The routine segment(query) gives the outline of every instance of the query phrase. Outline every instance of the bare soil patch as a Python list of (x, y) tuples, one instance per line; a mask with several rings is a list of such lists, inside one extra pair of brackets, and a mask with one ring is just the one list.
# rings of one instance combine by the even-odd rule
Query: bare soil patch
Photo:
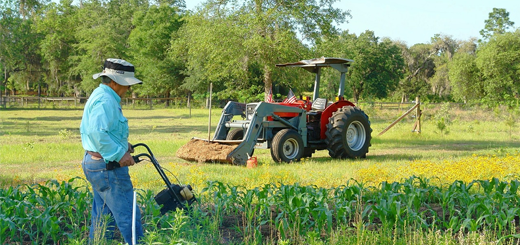
[(221, 143), (213, 142), (197, 139), (193, 139), (183, 146), (177, 151), (176, 156), (185, 160), (191, 161), (206, 162), (231, 162), (226, 157), (235, 149), (237, 145), (229, 145)]

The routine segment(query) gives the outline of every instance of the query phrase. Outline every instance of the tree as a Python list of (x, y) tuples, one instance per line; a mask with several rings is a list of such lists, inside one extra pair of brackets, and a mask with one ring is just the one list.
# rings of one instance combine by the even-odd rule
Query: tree
[(477, 57), (475, 61), (477, 67), (482, 74), (483, 78), (482, 85), (485, 94), (484, 98), (488, 103), (513, 105), (519, 93), (520, 83), (520, 77), (517, 75), (520, 74), (520, 30), (513, 32), (508, 32), (501, 35), (495, 35), (486, 43), (482, 44), (477, 51)]
[(332, 23), (342, 24), (350, 14), (332, 6), (336, 0), (323, 1), (317, 2), (313, 0), (281, 1), (256, 0), (254, 1), (247, 1), (241, 9), (246, 23), (253, 23), (248, 30), (249, 33), (246, 45), (249, 50), (256, 50), (262, 52), (254, 52), (252, 58), (263, 66), (263, 72), (264, 92), (267, 93), (272, 86), (272, 76), (274, 72), (279, 72), (273, 70), (273, 63), (287, 62), (289, 60), (298, 59), (298, 54), (293, 51), (303, 50), (296, 38), (296, 33), (301, 34), (301, 41), (316, 44), (320, 42), (322, 38), (338, 34), (338, 30)]
[(179, 87), (183, 78), (180, 72), (183, 68), (182, 63), (176, 61), (177, 59), (168, 55), (168, 51), (170, 47), (172, 39), (182, 24), (180, 12), (180, 8), (174, 7), (176, 3), (163, 3), (158, 6), (153, 4), (147, 9), (136, 12), (133, 16), (133, 24), (135, 27), (132, 31), (129, 37), (130, 48), (129, 53), (132, 57), (132, 61), (137, 68), (139, 74), (145, 82), (142, 86), (138, 86), (135, 90), (141, 94), (154, 96), (161, 95), (168, 97)]
[(409, 48), (404, 44), (400, 43), (401, 51), (403, 57), (405, 61), (405, 65), (404, 78), (400, 80), (396, 93), (397, 96), (401, 96), (401, 101), (407, 101), (408, 97), (412, 97), (428, 93), (428, 87), (427, 78), (433, 76), (434, 72), (434, 63), (431, 56), (435, 54), (431, 52), (431, 44), (416, 44)]
[(244, 52), (243, 39), (244, 33), (241, 28), (237, 23), (235, 16), (216, 16), (209, 17), (209, 13), (215, 10), (206, 9), (212, 7), (208, 7), (201, 12), (185, 17), (185, 25), (178, 31), (178, 37), (173, 40), (170, 52), (171, 59), (181, 60), (185, 64), (185, 68), (181, 73), (186, 76), (182, 88), (193, 92), (204, 93), (208, 88), (209, 83), (214, 83), (213, 87), (215, 91), (220, 91), (224, 89), (224, 81), (228, 80), (236, 83), (230, 90), (240, 91), (247, 87), (243, 85), (247, 78), (247, 61), (240, 58), (247, 56)]
[[(304, 57), (307, 49), (297, 35), (301, 33), (301, 40), (307, 40), (310, 44), (319, 42), (322, 36), (336, 33), (336, 29), (332, 22), (342, 23), (348, 14), (331, 6), (336, 0), (317, 2), (310, 0), (286, 1), (248, 0), (250, 1), (208, 1), (204, 9), (188, 18), (182, 33), (188, 42), (181, 44), (189, 49), (185, 54), (187, 68), (184, 73), (188, 76), (184, 87), (201, 91), (211, 81), (219, 88), (224, 89), (228, 88), (227, 92), (233, 92), (236, 86), (254, 89), (254, 91), (248, 89), (251, 97), (260, 92), (268, 92), (272, 86), (274, 74), (281, 76), (285, 74), (295, 74), (293, 69), (276, 69), (273, 64), (309, 58)], [(297, 84), (293, 79), (278, 82), (291, 87)], [(258, 82), (259, 77), (261, 82), (259, 86), (251, 82)], [(298, 84), (302, 90), (305, 85)]]
[(74, 55), (74, 45), (78, 42), (74, 34), (76, 30), (77, 22), (76, 18), (77, 8), (72, 5), (73, 0), (61, 0), (60, 4), (53, 3), (46, 6), (44, 13), (36, 22), (36, 30), (44, 37), (39, 45), (39, 51), (42, 57), (42, 61), (45, 72), (45, 82), (48, 87), (48, 94), (53, 95), (64, 94), (69, 95), (73, 93), (79, 96), (79, 90), (80, 80), (76, 77), (71, 75), (72, 64), (70, 62), (69, 58)]
[(449, 81), (447, 64), (452, 58), (458, 47), (458, 43), (449, 36), (443, 36), (436, 33), (429, 44), (417, 44), (409, 48), (405, 44), (400, 44), (403, 56), (406, 64), (405, 78), (401, 80), (397, 91), (402, 97), (402, 101), (406, 101), (410, 95), (423, 95), (436, 94), (440, 96), (449, 92), (450, 85)]
[(432, 56), (435, 66), (435, 72), (433, 76), (428, 80), (431, 88), (431, 92), (435, 97), (439, 97), (448, 96), (451, 91), (451, 85), (448, 74), (449, 72), (449, 67), (448, 65), (451, 61), (455, 53), (459, 46), (457, 41), (450, 36), (436, 34), (431, 40), (432, 45), (433, 45), (432, 49), (437, 51), (436, 55)]
[(8, 79), (11, 72), (13, 72), (16, 66), (22, 58), (21, 54), (23, 46), (18, 42), (20, 34), (19, 35), (22, 23), (22, 19), (17, 14), (15, 10), (15, 5), (13, 1), (5, 1), (0, 7), (0, 63), (2, 64), (3, 72), (3, 81), (2, 90), (4, 90), (7, 96)]
[(453, 60), (448, 64), (449, 71), (448, 74), (452, 87), (452, 95), (455, 100), (464, 102), (465, 103), (472, 101), (478, 101), (485, 95), (482, 87), (483, 83), (481, 79), (481, 75), (476, 63), (476, 55), (468, 52), (457, 52), (454, 56)]
[(451, 85), (452, 90), (451, 94), (453, 99), (457, 101), (461, 101), (465, 103), (470, 102), (478, 102), (484, 95), (482, 77), (478, 68), (476, 65), (476, 39), (469, 39), (471, 40), (459, 42), (459, 47), (451, 60), (448, 64), (448, 75)]
[(14, 90), (21, 90), (26, 91), (32, 87), (34, 83), (40, 79), (41, 59), (38, 54), (38, 43), (42, 37), (33, 30), (33, 19), (40, 14), (40, 9), (44, 2), (41, 3), (33, 0), (29, 1), (15, 1), (9, 0), (0, 3), (0, 61), (4, 69), (4, 77), (3, 79), (5, 94), (9, 88), (14, 94)]
[(75, 51), (77, 55), (71, 57), (71, 61), (74, 66), (72, 70), (72, 75), (82, 77), (81, 89), (88, 94), (100, 84), (92, 79), (92, 74), (101, 72), (103, 63), (106, 58), (119, 58), (129, 60), (129, 51), (128, 38), (131, 32), (134, 27), (131, 21), (133, 17), (133, 13), (137, 12), (141, 9), (146, 9), (149, 5), (147, 0), (114, 0), (110, 1), (94, 0), (82, 1), (82, 6), (78, 11), (78, 18), (79, 20), (75, 37), (79, 40), (75, 47)]
[[(352, 93), (353, 98), (356, 103), (361, 97), (368, 98), (384, 98), (397, 87), (399, 81), (403, 75), (404, 61), (402, 57), (400, 48), (388, 39), (381, 41), (375, 35), (373, 31), (366, 31), (358, 37), (345, 31), (336, 39), (322, 44), (318, 49), (325, 55), (353, 59), (354, 61), (348, 73), (348, 78), (347, 85)], [(337, 84), (337, 74), (334, 74), (336, 78), (329, 79), (335, 84)], [(331, 91), (329, 84), (329, 92), (337, 91), (337, 85), (334, 86), (334, 90)]]
[(485, 27), (480, 32), (485, 41), (494, 35), (499, 34), (503, 34), (510, 28), (514, 28), (514, 22), (509, 20), (509, 12), (502, 8), (493, 8), (493, 11), (489, 15), (488, 19), (485, 22)]

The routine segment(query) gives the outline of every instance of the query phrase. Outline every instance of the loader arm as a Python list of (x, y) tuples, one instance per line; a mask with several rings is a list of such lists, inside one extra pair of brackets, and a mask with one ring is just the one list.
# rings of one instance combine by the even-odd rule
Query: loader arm
[[(263, 102), (251, 103), (247, 105), (246, 114), (247, 120), (233, 122), (233, 126), (228, 120), (227, 124), (228, 126), (241, 127), (245, 130), (243, 140), (228, 156), (227, 160), (238, 165), (245, 165), (248, 159), (248, 153), (250, 156), (262, 132), (269, 138), (262, 139), (267, 142), (271, 140), (272, 136), (271, 130), (274, 128), (287, 128), (290, 124), (290, 127), (295, 129), (300, 135), (305, 138), (304, 142), (306, 142), (307, 129), (306, 126), (306, 112), (304, 109), (276, 104)], [(298, 116), (289, 120), (278, 117), (275, 113), (287, 113), (287, 112), (299, 114)], [(227, 127), (224, 125), (218, 125), (222, 129)], [(268, 121), (268, 117), (272, 117), (272, 121)]]
[(225, 126), (226, 122), (228, 122), (232, 120), (234, 116), (239, 115), (245, 118), (246, 104), (244, 103), (240, 103), (232, 101), (229, 101), (223, 109), (222, 112), (220, 119), (215, 132), (213, 140), (225, 140), (228, 132), (228, 130)]

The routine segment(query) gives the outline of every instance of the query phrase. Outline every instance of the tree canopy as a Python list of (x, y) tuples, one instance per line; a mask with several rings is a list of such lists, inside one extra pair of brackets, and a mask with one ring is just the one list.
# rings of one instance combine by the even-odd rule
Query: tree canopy
[(499, 34), (503, 34), (510, 28), (514, 27), (514, 22), (510, 21), (509, 16), (509, 12), (502, 8), (493, 8), (493, 12), (489, 13), (489, 18), (485, 22), (485, 27), (480, 32), (480, 33), (484, 39), (488, 39), (494, 35)]
[[(319, 52), (329, 56), (342, 57), (348, 57), (354, 61), (348, 73), (349, 77), (348, 83), (352, 97), (356, 103), (362, 97), (369, 98), (386, 98), (392, 90), (394, 91), (403, 75), (404, 60), (401, 55), (400, 47), (387, 39), (380, 41), (372, 31), (367, 31), (357, 36), (346, 31), (336, 38), (324, 44), (319, 47)], [(338, 79), (336, 74), (336, 78), (331, 78), (329, 87), (337, 90)], [(329, 90), (329, 97), (331, 96), (330, 92), (334, 92)]]
[(520, 89), (520, 29), (515, 32), (511, 33), (506, 33), (502, 35), (496, 35), (487, 43), (481, 46), (477, 52), (477, 56), (475, 62), (483, 78), (482, 86), (485, 100), (495, 103), (499, 101), (509, 103), (517, 100)]
[[(83, 0), (77, 3), (71, 0), (52, 2), (48, 0), (5, 0), (0, 3), (0, 88), (2, 95), (38, 92), (43, 96), (88, 96), (100, 83), (92, 79), (92, 74), (100, 72), (105, 58), (121, 58), (135, 64), (137, 77), (144, 81), (143, 86), (133, 86), (130, 92), (134, 97), (185, 97), (187, 93), (204, 97), (211, 82), (216, 97), (244, 102), (262, 100), (267, 91), (273, 90), (276, 99), (283, 99), (290, 88), (298, 95), (309, 95), (312, 91), (314, 75), (300, 69), (276, 68), (275, 64), (322, 57), (334, 57), (354, 59), (346, 79), (345, 96), (355, 101), (366, 100), (406, 99), (419, 96), (432, 101), (454, 101), (496, 104), (510, 104), (517, 99), (520, 88), (518, 59), (520, 55), (519, 30), (510, 31), (514, 26), (506, 9), (494, 8), (485, 21), (481, 33), (483, 40), (455, 40), (451, 36), (434, 34), (429, 42), (409, 46), (401, 42), (379, 37), (372, 31), (368, 30), (358, 35), (339, 29), (338, 25), (351, 18), (350, 12), (335, 7), (336, 0), (317, 1), (313, 0), (280, 1), (264, 0), (208, 0), (195, 11), (187, 11), (184, 0)], [(321, 93), (331, 99), (336, 96), (339, 76), (332, 71), (323, 71)]]

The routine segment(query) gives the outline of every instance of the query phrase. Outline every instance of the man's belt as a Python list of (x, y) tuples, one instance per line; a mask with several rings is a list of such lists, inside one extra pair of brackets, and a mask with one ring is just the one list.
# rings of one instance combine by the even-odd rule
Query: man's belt
[[(114, 161), (109, 161), (111, 162), (106, 163), (106, 169), (108, 170), (112, 170), (121, 167), (118, 162)], [(94, 157), (101, 159), (104, 158), (97, 152), (87, 151), (88, 154)]]
[(108, 162), (106, 165), (106, 169), (108, 170), (111, 170), (121, 167), (118, 162), (114, 161), (110, 161), (112, 162)]
[(103, 158), (100, 154), (100, 153), (97, 152), (87, 151), (88, 154), (94, 157), (102, 159)]

